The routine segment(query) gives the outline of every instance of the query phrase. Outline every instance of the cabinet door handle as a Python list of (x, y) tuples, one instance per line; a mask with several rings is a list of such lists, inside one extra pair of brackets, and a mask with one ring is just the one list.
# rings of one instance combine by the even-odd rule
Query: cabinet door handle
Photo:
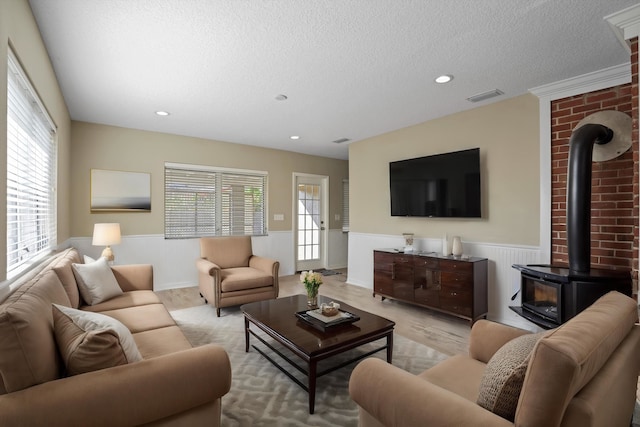
[(396, 279), (395, 278), (395, 264), (392, 264), (391, 277), (392, 280)]

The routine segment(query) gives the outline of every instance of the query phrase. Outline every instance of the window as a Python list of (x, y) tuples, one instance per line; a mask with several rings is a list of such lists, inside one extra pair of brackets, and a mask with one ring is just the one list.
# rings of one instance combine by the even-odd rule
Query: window
[(349, 232), (349, 180), (344, 178), (343, 183), (343, 206), (342, 229), (343, 232)]
[(57, 154), (55, 132), (55, 127), (14, 54), (10, 50), (8, 59), (7, 120), (7, 278), (14, 277), (29, 266), (31, 261), (51, 252), (56, 247), (56, 198), (55, 194)]
[(266, 235), (266, 188), (267, 172), (212, 168), (203, 166), (166, 163), (165, 168), (165, 239), (190, 238), (207, 236)]

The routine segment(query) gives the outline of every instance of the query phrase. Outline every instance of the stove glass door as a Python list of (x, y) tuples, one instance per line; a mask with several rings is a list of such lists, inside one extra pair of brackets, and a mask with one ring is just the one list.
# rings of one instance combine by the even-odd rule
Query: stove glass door
[(561, 284), (544, 281), (522, 274), (522, 308), (534, 314), (560, 324), (560, 316), (561, 298), (560, 294)]

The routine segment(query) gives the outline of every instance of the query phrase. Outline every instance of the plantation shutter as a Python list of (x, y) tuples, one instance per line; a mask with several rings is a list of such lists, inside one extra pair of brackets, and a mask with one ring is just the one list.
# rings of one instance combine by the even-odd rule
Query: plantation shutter
[(165, 239), (211, 236), (265, 235), (267, 231), (266, 226), (266, 191), (267, 173), (263, 172), (210, 168), (205, 166), (169, 164), (165, 164)]
[(56, 144), (56, 128), (25, 74), (13, 52), (9, 51), (8, 59), (7, 118), (7, 278), (13, 277), (28, 267), (31, 261), (54, 250), (57, 243), (56, 202), (56, 183), (57, 179), (56, 166), (57, 149)]

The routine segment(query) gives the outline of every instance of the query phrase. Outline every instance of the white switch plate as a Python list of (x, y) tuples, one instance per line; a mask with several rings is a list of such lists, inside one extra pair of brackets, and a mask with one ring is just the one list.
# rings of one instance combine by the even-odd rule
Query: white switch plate
[(283, 221), (284, 219), (284, 214), (274, 214), (273, 218), (275, 222), (276, 221)]

